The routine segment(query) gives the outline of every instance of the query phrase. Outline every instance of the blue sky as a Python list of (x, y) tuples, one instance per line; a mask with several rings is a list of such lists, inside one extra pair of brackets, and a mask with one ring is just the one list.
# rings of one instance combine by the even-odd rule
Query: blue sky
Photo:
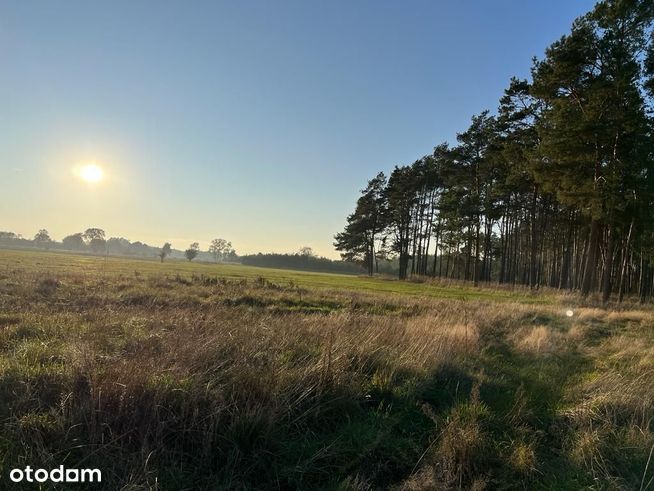
[[(4, 0), (0, 6), (0, 228), (31, 236), (43, 226), (57, 239), (92, 226), (104, 228), (109, 236), (122, 236), (156, 245), (168, 240), (180, 249), (197, 240), (205, 248), (213, 237), (231, 239), (238, 252), (294, 251), (305, 245), (333, 258), (332, 238), (342, 227), (367, 179), (398, 164), (410, 163), (466, 127), (472, 115), (495, 107), (511, 75), (527, 77), (533, 56), (542, 56), (545, 48), (568, 30), (574, 18), (591, 9), (595, 2), (583, 0), (407, 1), (241, 1), (131, 1), (97, 2)], [(90, 185), (73, 176), (72, 168), (94, 160), (107, 175), (101, 183)]]

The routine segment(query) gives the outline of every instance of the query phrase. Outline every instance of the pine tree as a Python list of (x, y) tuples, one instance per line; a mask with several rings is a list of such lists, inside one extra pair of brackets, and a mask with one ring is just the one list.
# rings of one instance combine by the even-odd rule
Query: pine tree
[(369, 181), (367, 188), (361, 191), (362, 195), (358, 200), (355, 212), (348, 216), (346, 226), (343, 232), (336, 234), (334, 245), (337, 250), (342, 251), (342, 257), (346, 260), (363, 263), (367, 270), (368, 274), (372, 276), (375, 270), (376, 258), (376, 245), (386, 225), (386, 199), (384, 193), (386, 178), (383, 173), (379, 173), (375, 178)]

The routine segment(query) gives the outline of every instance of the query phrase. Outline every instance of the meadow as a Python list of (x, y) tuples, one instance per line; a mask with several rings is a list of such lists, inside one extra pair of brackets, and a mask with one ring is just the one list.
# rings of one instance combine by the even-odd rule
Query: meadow
[[(654, 308), (631, 302), (607, 306), (554, 290), (502, 289), (451, 282), (409, 281), (277, 270), (231, 265), (99, 257), (47, 252), (0, 250), (0, 487), (13, 490), (6, 476), (15, 467), (101, 468), (104, 482), (93, 489), (122, 490), (268, 489), (398, 490), (461, 489), (654, 489)], [(51, 484), (33, 489), (63, 489)]]

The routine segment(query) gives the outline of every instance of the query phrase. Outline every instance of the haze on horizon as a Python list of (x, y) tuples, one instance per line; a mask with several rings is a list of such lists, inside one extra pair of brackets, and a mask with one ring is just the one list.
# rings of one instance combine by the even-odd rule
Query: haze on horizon
[[(43, 227), (56, 239), (92, 227), (102, 227), (109, 236), (120, 236), (154, 245), (169, 241), (180, 250), (197, 240), (204, 250), (213, 237), (230, 239), (240, 254), (264, 251), (289, 252), (310, 245), (318, 255), (338, 257), (331, 244), (353, 206), (362, 183), (381, 169), (411, 162), (466, 127), (472, 115), (494, 107), (511, 76), (528, 77), (531, 58), (568, 30), (573, 19), (591, 8), (594, 1), (501, 2), (335, 2), (318, 5), (305, 2), (194, 2), (191, 6), (173, 2), (66, 3), (9, 1), (0, 4), (0, 60), (4, 68), (0, 83), (0, 104), (6, 117), (0, 119), (0, 228), (30, 237)], [(79, 170), (94, 163), (101, 172), (86, 167), (86, 178)]]

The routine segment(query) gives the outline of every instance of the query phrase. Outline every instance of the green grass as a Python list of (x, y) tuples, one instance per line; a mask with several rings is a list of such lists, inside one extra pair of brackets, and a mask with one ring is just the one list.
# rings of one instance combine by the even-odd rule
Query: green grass
[(0, 488), (12, 467), (97, 467), (103, 471), (104, 489), (144, 490), (149, 489), (637, 489), (651, 478), (654, 468), (645, 469), (654, 440), (654, 311), (648, 307), (598, 309), (565, 294), (429, 283), (172, 261), (165, 262), (30, 251), (0, 251)]
[(78, 274), (90, 279), (107, 278), (137, 274), (146, 275), (180, 275), (188, 278), (194, 275), (201, 275), (232, 280), (252, 280), (263, 278), (273, 283), (292, 284), (305, 288), (316, 288), (385, 293), (459, 299), (499, 301), (518, 301), (532, 303), (551, 303), (553, 294), (532, 293), (527, 289), (520, 287), (513, 289), (475, 288), (465, 284), (452, 281), (435, 282), (423, 281), (399, 281), (393, 278), (368, 277), (329, 273), (318, 273), (255, 267), (235, 264), (218, 264), (171, 260), (162, 263), (157, 259), (125, 258), (82, 255), (60, 252), (0, 250), (0, 270), (11, 269), (46, 272), (54, 275), (63, 274)]

